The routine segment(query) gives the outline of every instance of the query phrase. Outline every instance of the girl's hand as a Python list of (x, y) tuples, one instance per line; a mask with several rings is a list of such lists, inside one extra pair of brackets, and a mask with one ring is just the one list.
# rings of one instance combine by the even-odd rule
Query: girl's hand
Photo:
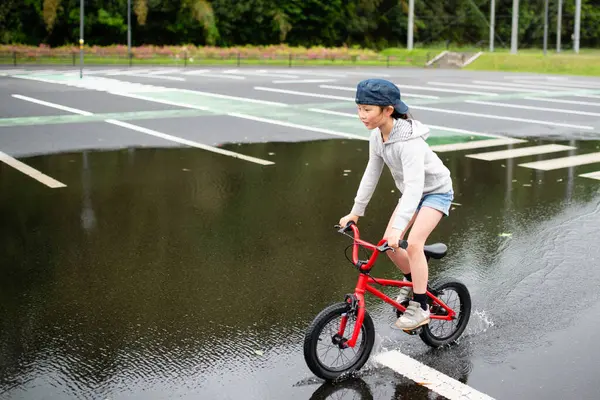
[(339, 224), (342, 228), (346, 226), (350, 221), (354, 221), (356, 224), (360, 216), (357, 216), (352, 214), (348, 214), (348, 215), (343, 217), (340, 219)]
[(390, 232), (386, 238), (385, 238), (387, 241), (389, 246), (395, 249), (399, 249), (399, 242), (401, 239), (402, 233), (399, 229), (391, 228)]

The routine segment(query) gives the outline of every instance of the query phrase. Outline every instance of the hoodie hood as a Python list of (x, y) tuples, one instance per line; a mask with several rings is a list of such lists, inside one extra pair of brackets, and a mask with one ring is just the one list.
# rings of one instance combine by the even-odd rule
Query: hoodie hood
[(401, 141), (406, 141), (418, 138), (423, 138), (421, 139), (426, 140), (429, 136), (430, 131), (428, 127), (424, 125), (419, 121), (410, 119), (408, 120), (396, 119), (388, 140), (385, 144), (389, 144)]

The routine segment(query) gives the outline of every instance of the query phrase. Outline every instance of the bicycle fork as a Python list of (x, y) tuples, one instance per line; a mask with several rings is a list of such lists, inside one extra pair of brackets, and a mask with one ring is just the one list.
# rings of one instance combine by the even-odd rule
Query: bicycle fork
[(344, 301), (349, 303), (349, 307), (345, 314), (342, 317), (338, 334), (338, 338), (343, 338), (346, 328), (349, 316), (356, 315), (356, 321), (352, 335), (350, 340), (339, 343), (340, 347), (345, 348), (350, 347), (354, 347), (358, 338), (364, 320), (365, 310), (365, 303), (364, 294), (368, 279), (367, 275), (361, 274), (359, 277), (357, 285), (354, 293), (346, 295)]

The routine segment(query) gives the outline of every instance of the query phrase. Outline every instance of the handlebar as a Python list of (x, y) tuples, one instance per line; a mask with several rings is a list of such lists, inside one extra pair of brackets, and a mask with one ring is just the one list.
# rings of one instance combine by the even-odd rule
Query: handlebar
[[(362, 270), (367, 270), (371, 268), (377, 258), (378, 255), (389, 250), (395, 251), (393, 247), (389, 246), (387, 240), (381, 239), (377, 245), (361, 240), (358, 228), (354, 221), (349, 221), (345, 227), (342, 227), (338, 224), (334, 225), (334, 228), (338, 229), (338, 232), (343, 234), (352, 230), (354, 239), (353, 248), (353, 263)], [(358, 258), (358, 250), (359, 244), (373, 251), (373, 253), (367, 263), (360, 262)], [(399, 247), (405, 250), (408, 246), (408, 242), (402, 238), (399, 242)]]

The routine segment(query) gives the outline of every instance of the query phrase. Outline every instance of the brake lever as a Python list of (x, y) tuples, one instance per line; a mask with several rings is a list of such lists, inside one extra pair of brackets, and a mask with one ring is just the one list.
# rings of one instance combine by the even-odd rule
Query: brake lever
[(389, 246), (387, 240), (384, 244), (378, 247), (377, 246), (377, 250), (383, 253), (384, 252), (389, 251), (387, 250), (392, 250), (392, 252), (395, 252), (395, 250), (393, 247)]

